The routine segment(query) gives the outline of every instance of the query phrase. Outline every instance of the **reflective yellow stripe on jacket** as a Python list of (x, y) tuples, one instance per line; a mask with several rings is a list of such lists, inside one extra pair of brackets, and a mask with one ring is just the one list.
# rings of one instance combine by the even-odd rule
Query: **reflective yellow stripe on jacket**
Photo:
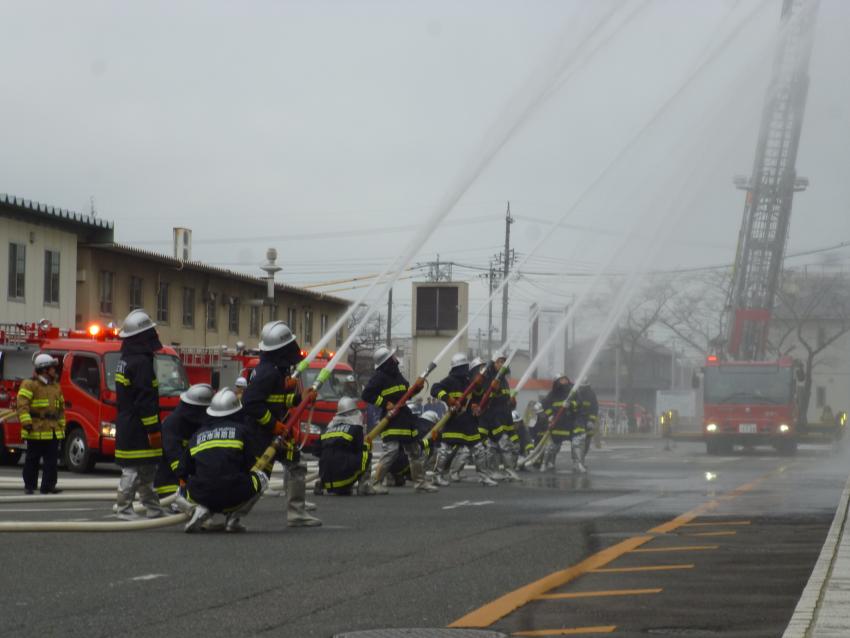
[(375, 402), (375, 406), (381, 406), (386, 398), (388, 396), (400, 392), (404, 392), (408, 389), (406, 385), (401, 384), (394, 386), (390, 387), (383, 390), (378, 397)]
[(240, 440), (211, 440), (200, 444), (190, 449), (190, 453), (193, 457), (200, 452), (210, 449), (217, 448), (244, 449), (244, 442)]

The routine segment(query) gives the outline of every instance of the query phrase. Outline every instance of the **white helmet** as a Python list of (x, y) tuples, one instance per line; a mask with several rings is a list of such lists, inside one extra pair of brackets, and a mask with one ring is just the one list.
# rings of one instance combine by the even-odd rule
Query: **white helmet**
[(209, 416), (218, 417), (224, 417), (238, 412), (242, 407), (240, 400), (232, 388), (226, 387), (218, 391), (212, 398), (209, 407), (207, 407), (206, 412)]
[(470, 370), (474, 370), (479, 367), (485, 364), (484, 360), (480, 357), (475, 357), (470, 363)]
[(493, 353), (492, 357), (492, 361), (495, 362), (501, 359), (507, 359), (507, 357), (506, 353), (502, 350), (497, 350)]
[(237, 377), (233, 385), (237, 388), (246, 388), (248, 384), (248, 382), (246, 378), (242, 376)]
[(336, 414), (338, 416), (347, 416), (359, 411), (356, 398), (345, 396), (339, 399)]
[(452, 356), (450, 366), (451, 369), (465, 365), (470, 365), (467, 356), (463, 353), (457, 353)]
[(190, 387), (180, 395), (180, 400), (184, 403), (196, 406), (209, 406), (214, 395), (215, 391), (211, 385), (203, 383), (195, 384)]
[(33, 358), (33, 364), (36, 371), (58, 366), (59, 365), (59, 361), (51, 355), (44, 353), (38, 353)]
[(277, 320), (265, 324), (261, 330), (259, 349), (262, 351), (274, 351), (292, 343), (296, 340), (296, 336), (292, 332), (288, 325), (284, 321)]
[(144, 310), (140, 309), (135, 309), (128, 314), (124, 321), (121, 329), (118, 335), (121, 339), (131, 337), (156, 327), (156, 324)]
[(385, 346), (381, 346), (374, 351), (373, 356), (374, 368), (377, 369), (396, 354), (397, 349), (391, 349)]
[(512, 422), (514, 423), (518, 423), (522, 421), (522, 418), (518, 411), (514, 410), (513, 412), (512, 410)]
[(426, 410), (420, 417), (433, 424), (437, 423), (439, 419), (439, 415), (435, 411), (431, 410)]
[(544, 412), (544, 409), (542, 403), (538, 401), (534, 403), (533, 408), (534, 414), (538, 415)]

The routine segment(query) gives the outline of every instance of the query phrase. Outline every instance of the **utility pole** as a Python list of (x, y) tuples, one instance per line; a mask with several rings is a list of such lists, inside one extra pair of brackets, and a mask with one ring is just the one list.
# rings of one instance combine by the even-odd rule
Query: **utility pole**
[(390, 287), (388, 295), (387, 318), (386, 343), (386, 347), (391, 348), (392, 346), (391, 342), (392, 340), (392, 321), (393, 299), (393, 289), (394, 288)]
[(493, 297), (495, 270), (493, 262), (491, 260), (488, 276), (488, 296), (489, 300), (488, 307), (487, 347), (488, 357), (492, 357), (493, 322), (492, 320), (493, 308), (492, 295)]
[(507, 339), (508, 331), (508, 309), (509, 303), (507, 278), (513, 261), (510, 246), (510, 227), (514, 220), (511, 216), (510, 211), (510, 203), (508, 200), (507, 205), (505, 224), (505, 243), (502, 275), (504, 284), (502, 294), (502, 317), (501, 338), (503, 341)]

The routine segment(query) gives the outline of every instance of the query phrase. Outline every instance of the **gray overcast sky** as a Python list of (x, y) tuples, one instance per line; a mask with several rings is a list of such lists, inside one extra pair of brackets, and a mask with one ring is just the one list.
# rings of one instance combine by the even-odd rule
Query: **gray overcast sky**
[[(299, 285), (378, 271), (432, 211), (458, 172), (476, 156), (483, 133), (532, 74), (545, 75), (557, 45), (580, 38), (609, 6), (602, 2), (204, 2), (3, 2), (1, 51), (3, 152), (0, 156), (0, 191), (84, 212), (92, 195), (100, 215), (116, 222), (118, 240), (168, 252), (172, 225), (193, 228), (196, 259), (254, 272), (269, 244), (279, 248), (285, 281)], [(738, 34), (580, 205), (568, 222), (601, 233), (569, 227), (557, 231), (528, 267), (535, 270), (588, 270), (612, 260), (623, 268), (648, 251), (658, 267), (720, 263), (732, 260), (744, 201), (730, 177), (749, 173), (782, 0), (661, 0), (617, 3), (622, 13), (637, 12), (515, 135), (416, 257), (420, 261), (440, 256), (483, 268), (502, 243), (505, 200), (512, 201), (514, 246), (522, 254), (568, 208), (693, 71), (704, 54), (738, 29)], [(797, 169), (813, 185), (796, 200), (789, 248), (794, 251), (850, 239), (850, 84), (850, 1), (822, 0), (811, 70), (812, 84)], [(518, 285), (512, 315), (518, 328), (528, 302), (573, 292), (572, 285), (541, 276)], [(407, 317), (409, 281), (396, 287), (400, 315)], [(643, 250), (623, 251), (623, 234), (637, 231), (628, 244)], [(472, 302), (483, 302), (483, 289), (476, 283)], [(457, 269), (456, 278), (474, 278), (474, 271)], [(409, 333), (409, 318), (396, 331)]]

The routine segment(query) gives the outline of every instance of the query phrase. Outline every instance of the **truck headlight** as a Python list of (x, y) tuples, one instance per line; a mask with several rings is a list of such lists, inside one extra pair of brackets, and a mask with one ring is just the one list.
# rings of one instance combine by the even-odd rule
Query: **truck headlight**
[(101, 436), (108, 438), (115, 438), (116, 434), (116, 428), (115, 424), (111, 422), (103, 421), (101, 424)]
[(713, 423), (710, 423), (706, 425), (706, 431), (710, 433), (714, 433), (717, 432), (718, 428), (717, 424)]
[(779, 427), (779, 432), (782, 433), (786, 433), (790, 431), (790, 427), (786, 424), (780, 424)]
[(310, 423), (309, 426), (308, 432), (311, 434), (316, 435), (321, 435), (322, 433), (321, 427), (318, 425)]

